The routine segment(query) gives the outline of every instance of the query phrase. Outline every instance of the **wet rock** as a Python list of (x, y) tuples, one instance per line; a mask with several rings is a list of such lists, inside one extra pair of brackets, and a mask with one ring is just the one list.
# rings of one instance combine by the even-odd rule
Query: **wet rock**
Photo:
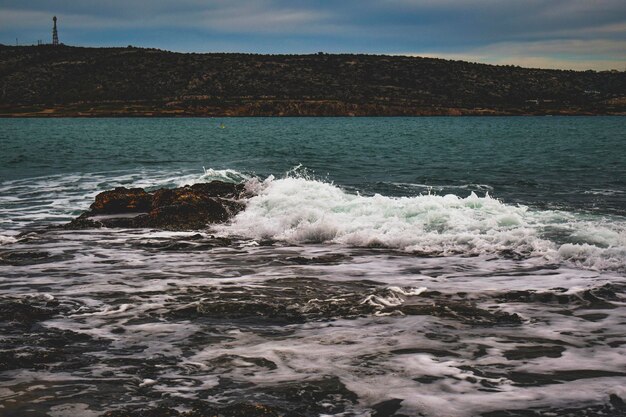
[(389, 352), (396, 355), (428, 354), (437, 357), (460, 357), (461, 355), (457, 353), (448, 350), (427, 348), (421, 347), (417, 347), (413, 348), (396, 349)]
[[(334, 281), (306, 278), (267, 280), (262, 285), (248, 286), (229, 286), (205, 288), (193, 294), (186, 294), (166, 313), (167, 317), (186, 320), (209, 319), (281, 325), (340, 319), (352, 319), (373, 315), (401, 316), (406, 315), (427, 315), (455, 320), (464, 324), (481, 326), (520, 325), (524, 321), (519, 315), (497, 310), (488, 310), (477, 306), (468, 301), (454, 301), (447, 299), (445, 294), (433, 291), (429, 292), (414, 293), (412, 288), (385, 287), (373, 281), (362, 280), (356, 281)], [(181, 301), (186, 303), (181, 306)]]
[(257, 318), (278, 323), (282, 322), (287, 323), (303, 323), (305, 319), (304, 315), (294, 306), (285, 305), (275, 302), (258, 302), (248, 301), (238, 302), (234, 301), (218, 301), (200, 304), (197, 308), (197, 312), (214, 318), (243, 319), (252, 319)]
[(270, 390), (266, 390), (267, 393), (273, 396), (279, 401), (283, 400), (282, 408), (289, 410), (289, 415), (296, 415), (317, 416), (323, 414), (328, 414), (335, 415), (344, 412), (347, 407), (356, 404), (358, 400), (357, 395), (351, 391), (350, 392), (337, 376), (333, 376), (317, 380), (307, 381), (296, 381), (292, 383), (282, 384)]
[(610, 316), (608, 314), (600, 313), (592, 313), (588, 314), (584, 314), (577, 316), (587, 321), (597, 322), (605, 319)]
[(562, 356), (562, 354), (566, 349), (562, 346), (521, 346), (503, 353), (503, 355), (509, 360), (532, 359), (542, 357), (557, 358)]
[(259, 404), (242, 403), (224, 406), (214, 405), (209, 403), (197, 401), (194, 405), (192, 411), (181, 412), (167, 406), (160, 406), (150, 409), (130, 410), (130, 409), (110, 411), (105, 413), (102, 417), (277, 417), (286, 415), (282, 412), (267, 405)]
[(42, 251), (2, 251), (0, 254), (0, 265), (23, 266), (41, 264), (61, 261), (69, 258), (68, 256), (58, 255), (53, 255), (48, 252)]
[(328, 254), (324, 255), (315, 257), (302, 257), (304, 256), (287, 257), (284, 261), (280, 262), (286, 264), (309, 265), (321, 264), (324, 265), (334, 265), (343, 262), (347, 261), (351, 258), (349, 256), (342, 254)]
[(390, 399), (392, 400), (387, 400), (374, 405), (372, 408), (374, 411), (373, 417), (399, 417), (403, 416), (395, 413), (401, 408), (402, 399)]
[(278, 324), (289, 324), (320, 320), (331, 320), (337, 318), (354, 318), (375, 312), (377, 307), (361, 302), (377, 288), (374, 283), (365, 281), (337, 282), (323, 280), (294, 278), (294, 279), (267, 280), (262, 287), (225, 287), (202, 294), (202, 301), (171, 311), (170, 315), (177, 318), (192, 319), (200, 317), (209, 317), (213, 319), (242, 320)]
[(208, 362), (214, 369), (223, 368), (231, 368), (233, 363), (243, 363), (247, 366), (251, 366), (253, 365), (260, 368), (265, 368), (269, 370), (273, 370), (277, 369), (277, 365), (273, 362), (267, 359), (260, 357), (247, 357), (235, 355), (221, 355), (216, 358)]
[(69, 223), (62, 227), (69, 230), (76, 230), (95, 229), (105, 227), (104, 223), (100, 221), (93, 220), (85, 216), (86, 217), (80, 217), (73, 220)]
[(611, 394), (609, 398), (609, 401), (612, 406), (619, 410), (626, 411), (626, 404), (623, 400), (622, 398), (615, 394)]
[(419, 382), (423, 384), (430, 384), (443, 379), (445, 378), (440, 376), (426, 375), (424, 375), (420, 377), (413, 378), (414, 381)]
[(225, 222), (244, 208), (242, 198), (246, 196), (243, 184), (234, 184), (214, 181), (210, 183), (197, 184), (173, 189), (160, 189), (150, 193), (142, 189), (120, 187), (98, 194), (89, 210), (65, 226), (66, 229), (74, 230), (103, 227), (144, 228), (159, 228), (171, 230), (192, 230), (204, 228), (208, 224)]
[(612, 301), (619, 301), (624, 295), (624, 288), (620, 286), (612, 284), (605, 284), (605, 285), (574, 292), (570, 292), (565, 288), (556, 288), (546, 291), (524, 290), (519, 290), (507, 292), (497, 297), (498, 300), (505, 302), (513, 302), (536, 303), (567, 305), (576, 308), (603, 309), (612, 309), (617, 307)]
[(228, 247), (233, 245), (233, 240), (228, 238), (202, 235), (197, 234), (192, 236), (144, 239), (131, 240), (130, 243), (134, 247), (151, 251), (176, 251), (199, 250), (208, 250), (220, 247)]
[(102, 350), (108, 345), (109, 341), (96, 339), (84, 334), (45, 326), (42, 322), (67, 313), (77, 306), (69, 302), (61, 302), (51, 297), (34, 297), (28, 296), (18, 298), (0, 297), (0, 364), (0, 371), (12, 369), (40, 369), (53, 363), (57, 363), (64, 369), (71, 369), (81, 366), (94, 359), (82, 354), (88, 352)]
[(91, 213), (95, 215), (100, 214), (108, 214), (129, 213), (146, 212), (150, 211), (152, 204), (152, 195), (140, 188), (133, 188), (129, 189), (124, 187), (118, 187), (113, 190), (102, 192), (96, 196), (95, 201), (90, 207)]
[(401, 306), (399, 310), (406, 315), (429, 315), (446, 318), (454, 319), (465, 324), (474, 325), (519, 325), (524, 321), (518, 314), (501, 311), (491, 311), (480, 308), (470, 303), (453, 302), (445, 300), (438, 300), (432, 303), (408, 304)]
[(556, 371), (552, 373), (537, 373), (514, 371), (505, 376), (512, 381), (518, 386), (536, 386), (556, 384), (584, 379), (600, 378), (607, 377), (625, 377), (626, 373), (622, 372), (607, 371), (603, 370), (582, 369), (580, 370), (568, 370)]
[(567, 408), (563, 407), (547, 407), (513, 410), (502, 410), (483, 413), (480, 417), (553, 417), (557, 416), (578, 417), (626, 417), (626, 408), (621, 398), (615, 394), (611, 394), (607, 402), (598, 404), (592, 404), (581, 407), (571, 407)]
[[(226, 378), (221, 378), (218, 386), (207, 392), (207, 396), (222, 394), (234, 388), (240, 389), (242, 398), (255, 398), (256, 403), (246, 402), (236, 402), (229, 404), (218, 404), (205, 401), (176, 399), (167, 400), (155, 407), (141, 409), (128, 407), (118, 410), (112, 410), (105, 413), (102, 417), (237, 417), (276, 417), (280, 416), (305, 417), (342, 413), (349, 406), (355, 405), (358, 399), (354, 392), (349, 391), (337, 377), (324, 377), (316, 380), (285, 382), (272, 386), (260, 387), (253, 384), (245, 385), (231, 381)], [(176, 405), (181, 405), (189, 411), (176, 411)], [(231, 356), (225, 355), (219, 360), (232, 360)]]
[(0, 298), (0, 323), (5, 322), (11, 322), (14, 324), (30, 325), (36, 322), (48, 319), (57, 314), (58, 310), (54, 308), (53, 304), (44, 302), (40, 303), (31, 303), (26, 300), (6, 298)]
[(5, 335), (6, 341), (0, 345), (0, 371), (15, 369), (41, 369), (45, 367), (49, 367), (51, 363), (58, 363), (59, 370), (64, 370), (80, 368), (91, 362), (95, 362), (95, 358), (83, 355), (87, 352), (104, 349), (108, 342), (97, 341), (86, 335), (67, 330), (49, 329), (41, 327), (40, 329), (20, 334), (13, 332)]
[(59, 310), (35, 308), (31, 307), (26, 313), (22, 307), (11, 318), (15, 321), (6, 321), (6, 313), (0, 320), (0, 332), (3, 336), (0, 342), (0, 371), (14, 369), (35, 369), (50, 368), (54, 362), (54, 367), (60, 371), (80, 368), (98, 360), (94, 357), (85, 354), (89, 352), (105, 350), (110, 341), (105, 339), (96, 339), (86, 334), (44, 326), (38, 322), (49, 318), (58, 313)]

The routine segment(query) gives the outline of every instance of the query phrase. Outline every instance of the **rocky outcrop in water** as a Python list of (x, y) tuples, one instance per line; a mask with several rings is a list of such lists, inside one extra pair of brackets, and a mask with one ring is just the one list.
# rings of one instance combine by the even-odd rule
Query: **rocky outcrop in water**
[(89, 210), (65, 226), (68, 229), (80, 229), (104, 227), (142, 228), (158, 228), (172, 230), (188, 230), (201, 229), (208, 224), (225, 222), (244, 208), (244, 204), (241, 199), (247, 194), (243, 184), (234, 184), (215, 181), (209, 183), (204, 183), (172, 189), (160, 189), (149, 193), (145, 189), (120, 187), (98, 194)]

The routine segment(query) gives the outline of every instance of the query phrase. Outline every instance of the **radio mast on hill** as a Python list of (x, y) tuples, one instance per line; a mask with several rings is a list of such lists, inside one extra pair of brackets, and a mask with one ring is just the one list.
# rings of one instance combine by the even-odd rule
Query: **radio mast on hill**
[(59, 42), (58, 38), (57, 25), (57, 18), (55, 15), (53, 18), (54, 25), (53, 26), (52, 39), (52, 43), (54, 46), (58, 46)]

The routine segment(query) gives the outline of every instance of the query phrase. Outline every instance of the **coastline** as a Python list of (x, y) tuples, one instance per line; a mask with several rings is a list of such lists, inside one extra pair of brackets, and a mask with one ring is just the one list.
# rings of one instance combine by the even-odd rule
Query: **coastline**
[(433, 116), (626, 115), (626, 72), (567, 71), (491, 65), (431, 58), (379, 55), (344, 54), (280, 55), (178, 53), (144, 48), (87, 48), (64, 46), (9, 47), (0, 45), (0, 117), (202, 117), (257, 116)]
[(440, 107), (410, 107), (367, 105), (356, 105), (345, 103), (314, 101), (316, 102), (286, 102), (278, 103), (256, 102), (243, 104), (239, 106), (229, 106), (209, 108), (177, 108), (140, 104), (119, 103), (119, 107), (113, 109), (111, 104), (87, 104), (51, 106), (21, 106), (0, 108), (0, 118), (62, 118), (137, 117), (141, 118), (158, 117), (184, 118), (189, 117), (426, 117), (443, 116), (447, 117), (480, 116), (626, 116), (626, 111), (606, 111), (575, 108), (551, 109), (536, 109), (520, 108), (508, 109)]

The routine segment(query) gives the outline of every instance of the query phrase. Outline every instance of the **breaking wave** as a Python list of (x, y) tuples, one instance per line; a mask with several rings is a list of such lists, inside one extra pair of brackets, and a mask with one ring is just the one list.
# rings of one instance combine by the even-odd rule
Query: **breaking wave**
[(270, 239), (294, 243), (335, 243), (361, 247), (382, 247), (435, 256), (501, 254), (517, 257), (540, 256), (551, 262), (566, 261), (579, 267), (606, 270), (622, 270), (626, 265), (626, 222), (622, 219), (579, 214), (562, 211), (534, 210), (525, 206), (505, 204), (487, 193), (482, 198), (473, 192), (465, 198), (454, 195), (423, 195), (412, 197), (363, 196), (346, 192), (334, 184), (291, 173), (284, 178), (277, 179), (271, 176), (263, 182), (256, 179), (248, 180), (247, 186), (257, 194), (248, 201), (246, 210), (235, 217), (231, 224), (219, 228), (222, 233), (256, 239)]

